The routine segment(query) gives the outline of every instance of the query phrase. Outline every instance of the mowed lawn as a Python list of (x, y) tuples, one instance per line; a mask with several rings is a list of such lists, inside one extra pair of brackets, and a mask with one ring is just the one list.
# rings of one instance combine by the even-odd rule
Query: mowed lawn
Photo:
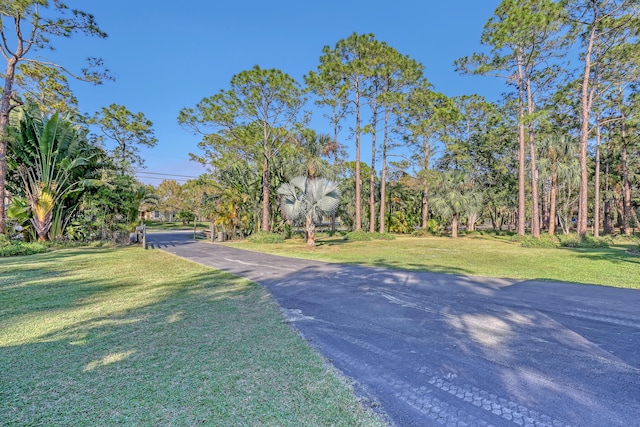
[(428, 237), (420, 238), (399, 236), (394, 240), (346, 241), (339, 237), (320, 237), (316, 248), (307, 249), (303, 239), (290, 239), (281, 244), (257, 244), (246, 241), (230, 244), (239, 248), (292, 257), (392, 268), (455, 274), (531, 280), (560, 281), (640, 289), (640, 257), (627, 251), (634, 244), (616, 245), (609, 248), (578, 249), (574, 248), (526, 248), (506, 236), (484, 235), (471, 235), (453, 239), (446, 237)]
[(0, 426), (316, 426), (375, 426), (384, 424), (356, 398), (349, 384), (330, 369), (282, 318), (277, 308), (262, 288), (248, 281), (185, 261), (159, 251), (145, 251), (138, 247), (119, 249), (72, 249), (31, 256), (0, 259)]

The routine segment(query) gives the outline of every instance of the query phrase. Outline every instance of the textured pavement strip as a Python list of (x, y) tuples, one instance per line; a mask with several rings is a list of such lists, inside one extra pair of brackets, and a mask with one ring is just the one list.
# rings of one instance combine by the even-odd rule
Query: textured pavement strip
[[(411, 366), (415, 371), (428, 377), (426, 382), (433, 386), (477, 407), (501, 417), (516, 424), (535, 427), (570, 427), (561, 422), (517, 403), (497, 396), (479, 388), (466, 384), (457, 384), (451, 381), (456, 375), (445, 378), (435, 375), (427, 366)], [(339, 338), (370, 352), (396, 362), (404, 361), (406, 359), (359, 339), (343, 336)], [(399, 398), (406, 395), (399, 394)], [(412, 387), (407, 385), (406, 390)]]
[(381, 377), (396, 390), (396, 397), (439, 423), (447, 426), (458, 427), (495, 427), (494, 425), (466, 413), (463, 409), (459, 409), (435, 397), (429, 395), (430, 391), (424, 386), (416, 388), (401, 380), (386, 374)]
[[(456, 427), (496, 427), (472, 415), (461, 409), (456, 408), (449, 404), (433, 396), (429, 396), (429, 392), (425, 386), (416, 389), (409, 384), (388, 374), (382, 374), (378, 379), (394, 389), (394, 396), (407, 404), (424, 415), (437, 422), (444, 425)], [(359, 359), (355, 359), (345, 353), (332, 348), (331, 354), (342, 362), (350, 365), (357, 369), (364, 369), (370, 371), (375, 371), (374, 367)]]
[(617, 314), (614, 316), (609, 312), (580, 309), (573, 309), (575, 310), (564, 311), (562, 314), (564, 315), (586, 319), (600, 321), (606, 323), (622, 326), (625, 326), (640, 329), (640, 317), (631, 316), (629, 315)]

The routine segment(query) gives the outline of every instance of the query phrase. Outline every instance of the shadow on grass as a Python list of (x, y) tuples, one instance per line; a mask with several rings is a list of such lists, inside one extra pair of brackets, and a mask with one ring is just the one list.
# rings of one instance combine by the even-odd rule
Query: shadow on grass
[[(370, 417), (364, 422), (356, 423), (358, 404), (346, 387), (340, 388), (327, 372), (323, 363), (283, 320), (266, 292), (248, 280), (156, 254), (134, 249), (120, 256), (101, 258), (68, 254), (54, 267), (51, 253), (18, 271), (18, 263), (6, 270), (15, 276), (0, 289), (0, 386), (0, 417), (3, 426), (50, 425), (332, 425), (338, 420), (346, 425), (377, 425)], [(93, 275), (79, 273), (84, 264), (107, 262), (105, 269), (94, 268)], [(130, 265), (118, 270), (119, 261)], [(138, 265), (142, 261), (152, 265)]]
[(629, 252), (623, 247), (619, 247), (617, 248), (560, 248), (575, 253), (577, 257), (597, 261), (606, 261), (618, 264), (625, 263), (637, 264), (640, 268), (640, 257)]
[[(322, 238), (320, 239), (316, 239), (316, 245), (317, 247), (328, 246), (328, 247), (333, 246), (341, 246), (349, 243), (353, 243), (353, 241), (345, 240), (341, 238)], [(304, 245), (304, 241), (300, 241), (303, 243)]]
[[(213, 420), (223, 401), (213, 402), (212, 393), (203, 394), (198, 391), (209, 382), (215, 383), (215, 366), (226, 373), (232, 369), (224, 357), (217, 362), (217, 354), (227, 352), (232, 344), (243, 338), (244, 328), (238, 321), (247, 309), (236, 302), (249, 297), (256, 307), (262, 294), (245, 280), (214, 271), (181, 275), (180, 277), (144, 282), (132, 277), (124, 278), (105, 275), (88, 279), (68, 277), (72, 271), (83, 268), (78, 261), (86, 262), (88, 257), (65, 254), (59, 260), (69, 263), (69, 267), (47, 267), (47, 263), (56, 259), (52, 254), (44, 254), (37, 258), (39, 267), (14, 265), (5, 270), (13, 277), (8, 283), (0, 282), (0, 300), (4, 301), (0, 315), (0, 416), (3, 425), (124, 425), (129, 424), (164, 425), (176, 422), (185, 425), (201, 424), (203, 419)], [(225, 328), (212, 329), (215, 325), (230, 325)]]

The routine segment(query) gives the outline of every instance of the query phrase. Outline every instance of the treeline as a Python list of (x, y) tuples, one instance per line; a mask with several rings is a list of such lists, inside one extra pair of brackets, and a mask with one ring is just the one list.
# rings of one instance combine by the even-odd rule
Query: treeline
[[(275, 188), (300, 172), (309, 163), (322, 165), (324, 177), (339, 180), (343, 200), (338, 216), (352, 230), (407, 232), (449, 224), (454, 235), (461, 222), (471, 231), (479, 221), (490, 222), (495, 229), (507, 228), (538, 237), (543, 229), (551, 234), (575, 228), (579, 234), (620, 231), (629, 235), (638, 222), (640, 155), (638, 78), (640, 74), (639, 5), (635, 0), (600, 1), (504, 0), (486, 24), (480, 40), (486, 49), (455, 61), (459, 72), (504, 78), (506, 91), (498, 101), (489, 101), (478, 95), (450, 97), (436, 91), (425, 76), (423, 65), (369, 34), (355, 34), (323, 49), (317, 68), (306, 74), (302, 84), (280, 70), (256, 67), (233, 76), (228, 88), (180, 111), (178, 123), (202, 136), (198, 160), (212, 168), (211, 180), (217, 186), (220, 203), (233, 205), (246, 230), (277, 230), (285, 224), (277, 209)], [(307, 109), (311, 104), (327, 118), (327, 135), (310, 130)], [(355, 159), (344, 154), (347, 147)]]
[[(20, 2), (0, 7), (4, 44), (0, 45), (7, 63), (0, 107), (0, 197), (11, 194), (9, 211), (0, 203), (1, 232), (5, 233), (5, 215), (29, 238), (43, 240), (61, 237), (103, 238), (126, 231), (141, 210), (170, 212), (184, 219), (207, 218), (243, 236), (258, 231), (286, 232), (293, 225), (281, 212), (282, 193), (275, 191), (298, 177), (337, 182), (341, 201), (337, 213), (324, 221), (358, 231), (410, 233), (438, 232), (448, 227), (454, 238), (460, 225), (471, 231), (480, 223), (538, 237), (543, 232), (613, 233), (616, 228), (629, 235), (638, 224), (640, 157), (640, 47), (638, 38), (640, 5), (636, 0), (503, 0), (479, 36), (485, 50), (459, 59), (455, 65), (460, 72), (504, 79), (505, 93), (493, 101), (474, 94), (451, 97), (437, 91), (426, 78), (423, 65), (370, 34), (354, 34), (321, 51), (317, 66), (299, 82), (281, 70), (256, 67), (233, 76), (228, 87), (179, 112), (178, 124), (201, 136), (201, 152), (191, 156), (209, 167), (212, 172), (181, 186), (169, 180), (155, 189), (135, 181), (133, 171), (143, 163), (137, 147), (156, 145), (151, 122), (141, 113), (133, 113), (120, 105), (112, 105), (90, 115), (81, 115), (67, 82), (64, 67), (28, 57), (29, 49), (52, 47), (53, 36), (69, 37), (76, 32), (105, 37), (90, 14), (70, 10), (58, 1), (48, 5), (46, 20), (36, 2)], [(79, 78), (98, 84), (111, 76), (98, 59), (93, 59)], [(311, 126), (311, 110), (326, 119), (323, 133)], [(303, 200), (305, 192), (292, 194), (295, 200)]]

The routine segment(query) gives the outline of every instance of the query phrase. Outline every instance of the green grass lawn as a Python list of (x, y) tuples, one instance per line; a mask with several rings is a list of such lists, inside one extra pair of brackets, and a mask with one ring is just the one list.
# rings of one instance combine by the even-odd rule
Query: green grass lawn
[(230, 244), (240, 248), (286, 256), (334, 262), (434, 272), (529, 280), (533, 279), (571, 282), (640, 289), (640, 257), (627, 252), (631, 244), (614, 246), (610, 248), (584, 249), (557, 248), (553, 249), (527, 248), (505, 236), (473, 235), (454, 239), (443, 237), (399, 237), (394, 240), (346, 241), (338, 237), (323, 237), (318, 240), (318, 246), (313, 249), (306, 249), (303, 239), (290, 239), (281, 244), (256, 244), (245, 241)]
[(262, 288), (248, 281), (185, 261), (159, 251), (145, 251), (138, 247), (121, 249), (69, 249), (36, 255), (0, 259), (0, 426), (150, 426), (171, 425), (259, 426), (384, 425), (376, 416), (362, 406), (347, 383), (328, 368), (322, 360), (283, 320), (277, 308)]

